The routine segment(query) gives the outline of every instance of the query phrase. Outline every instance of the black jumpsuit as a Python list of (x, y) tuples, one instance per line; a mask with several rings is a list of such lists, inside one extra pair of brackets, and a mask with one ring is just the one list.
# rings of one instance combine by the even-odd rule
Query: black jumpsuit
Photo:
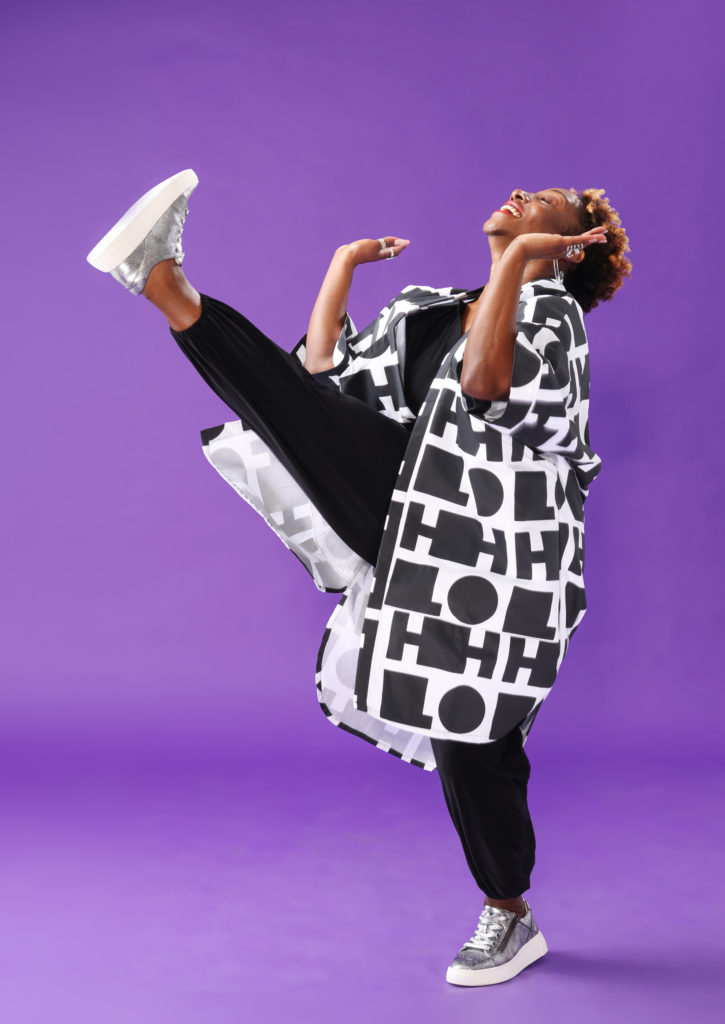
[[(342, 539), (374, 566), (390, 501), (411, 428), (385, 416), (357, 398), (343, 394), (328, 379), (332, 371), (310, 374), (295, 356), (278, 346), (237, 310), (203, 293), (201, 318), (184, 331), (170, 331), (179, 346), (216, 394), (266, 442)], [(530, 766), (519, 727), (495, 742), (478, 743), (430, 738), (448, 810), (459, 835), (470, 870), (480, 890), (493, 899), (516, 897), (528, 890), (535, 857), (535, 837), (526, 799)], [(406, 323), (406, 362), (403, 385), (410, 408), (416, 413), (446, 352), (461, 338), (461, 304), (415, 312)]]

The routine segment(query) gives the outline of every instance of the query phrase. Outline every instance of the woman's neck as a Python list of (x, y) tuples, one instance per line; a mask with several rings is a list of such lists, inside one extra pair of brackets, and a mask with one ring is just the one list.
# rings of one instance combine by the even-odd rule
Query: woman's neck
[[(543, 278), (554, 278), (554, 268), (552, 260), (532, 260), (527, 262), (523, 273), (522, 284)], [(503, 246), (501, 238), (489, 237), (491, 253), (491, 266), (488, 280), (490, 284), (509, 246), (509, 241)]]

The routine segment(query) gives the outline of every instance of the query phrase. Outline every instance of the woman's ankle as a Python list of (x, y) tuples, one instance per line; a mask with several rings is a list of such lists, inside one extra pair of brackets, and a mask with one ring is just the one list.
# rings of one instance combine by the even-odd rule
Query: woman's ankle
[(500, 899), (490, 898), (487, 896), (485, 900), (485, 904), (502, 909), (515, 912), (519, 916), (524, 916), (527, 911), (525, 902), (522, 896), (512, 898)]
[(152, 296), (157, 296), (168, 291), (183, 291), (186, 278), (183, 272), (173, 257), (157, 262), (149, 272), (141, 294), (153, 302)]
[(152, 304), (161, 311), (172, 330), (179, 331), (185, 330), (192, 326), (201, 316), (202, 308), (200, 293), (191, 285), (181, 268), (171, 259), (161, 261), (153, 267), (149, 273), (145, 286), (141, 294)]

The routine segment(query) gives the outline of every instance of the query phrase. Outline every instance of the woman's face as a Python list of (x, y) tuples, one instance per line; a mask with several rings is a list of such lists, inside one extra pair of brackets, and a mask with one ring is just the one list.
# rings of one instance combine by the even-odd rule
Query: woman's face
[(483, 231), (490, 236), (502, 236), (512, 238), (524, 233), (538, 232), (568, 235), (579, 233), (580, 199), (574, 190), (558, 188), (551, 188), (532, 193), (521, 189), (514, 189), (511, 193), (508, 201), (492, 214), (483, 225)]

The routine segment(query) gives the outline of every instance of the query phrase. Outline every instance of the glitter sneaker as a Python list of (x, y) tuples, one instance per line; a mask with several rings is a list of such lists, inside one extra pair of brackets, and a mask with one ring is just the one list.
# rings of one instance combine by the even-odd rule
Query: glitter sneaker
[(88, 254), (87, 261), (97, 269), (107, 272), (133, 294), (141, 294), (152, 267), (162, 260), (173, 259), (180, 267), (185, 256), (181, 247), (181, 236), (188, 209), (187, 201), (198, 184), (198, 178), (194, 170), (188, 169), (176, 174), (155, 186), (134, 203)]
[(475, 934), (464, 945), (448, 968), (445, 979), (450, 983), (463, 986), (480, 986), (504, 982), (514, 977), (526, 967), (547, 953), (548, 947), (535, 921), (529, 904), (525, 899), (526, 914), (519, 918), (515, 913), (485, 904)]

